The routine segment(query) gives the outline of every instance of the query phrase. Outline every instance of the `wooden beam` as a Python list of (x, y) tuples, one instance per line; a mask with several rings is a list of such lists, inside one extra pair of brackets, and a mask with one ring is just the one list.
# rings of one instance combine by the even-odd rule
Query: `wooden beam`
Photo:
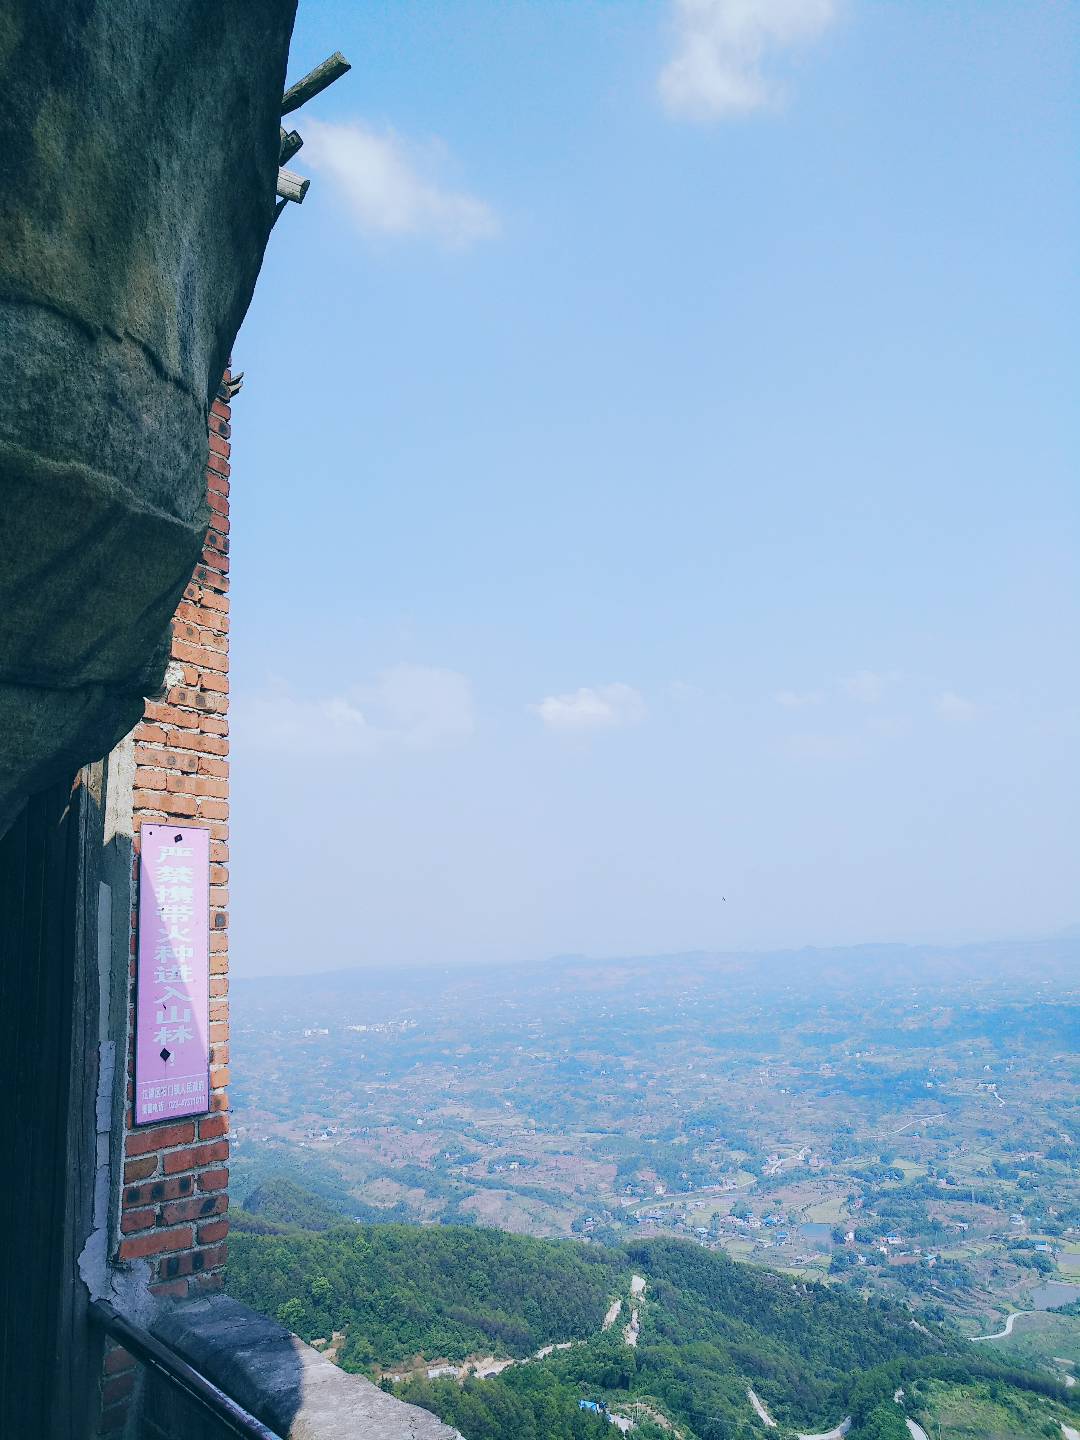
[(286, 115), (297, 109), (350, 70), (351, 65), (340, 52), (336, 52), (287, 90), (282, 99), (281, 115)]
[(279, 165), (286, 165), (289, 161), (303, 146), (303, 140), (297, 131), (287, 131), (280, 126)]
[(302, 203), (310, 184), (310, 179), (282, 167), (278, 171), (276, 190), (277, 195), (286, 200), (290, 200), (298, 204)]

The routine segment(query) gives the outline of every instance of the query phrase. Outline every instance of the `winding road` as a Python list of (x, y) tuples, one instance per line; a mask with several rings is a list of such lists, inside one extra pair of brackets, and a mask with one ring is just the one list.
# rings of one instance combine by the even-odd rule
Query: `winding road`
[(1011, 1334), (1015, 1321), (1022, 1316), (1035, 1313), (1034, 1310), (1011, 1312), (1007, 1317), (1004, 1328), (1000, 1331), (992, 1334), (969, 1337), (971, 1342), (1006, 1338)]
[[(852, 1426), (852, 1418), (848, 1416), (829, 1431), (812, 1434), (799, 1433), (798, 1440), (842, 1440)], [(754, 1410), (765, 1426), (772, 1428), (777, 1428), (777, 1423), (771, 1415), (760, 1398), (752, 1388), (748, 1388), (747, 1394)]]

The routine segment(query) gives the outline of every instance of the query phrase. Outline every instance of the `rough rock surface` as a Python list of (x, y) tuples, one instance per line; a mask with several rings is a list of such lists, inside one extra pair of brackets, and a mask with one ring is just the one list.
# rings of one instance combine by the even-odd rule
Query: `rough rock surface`
[(151, 1326), (155, 1335), (239, 1404), (287, 1440), (423, 1440), (461, 1440), (459, 1433), (430, 1413), (391, 1396), (361, 1376), (346, 1374), (286, 1329), (227, 1296), (212, 1296), (163, 1309)]
[(29, 794), (102, 754), (139, 718), (144, 697), (161, 686), (168, 623), (200, 554), (205, 526), (206, 414), (253, 291), (274, 213), (280, 101), (296, 0), (6, 0), (0, 11), (0, 147), (4, 173), (0, 231), (0, 834)]

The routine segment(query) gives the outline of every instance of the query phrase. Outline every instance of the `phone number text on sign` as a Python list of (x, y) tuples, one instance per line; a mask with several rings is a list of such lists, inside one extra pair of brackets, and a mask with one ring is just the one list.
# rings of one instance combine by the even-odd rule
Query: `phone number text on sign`
[(144, 1124), (208, 1112), (209, 1106), (209, 833), (206, 829), (145, 824), (141, 829), (136, 1004), (135, 1124)]

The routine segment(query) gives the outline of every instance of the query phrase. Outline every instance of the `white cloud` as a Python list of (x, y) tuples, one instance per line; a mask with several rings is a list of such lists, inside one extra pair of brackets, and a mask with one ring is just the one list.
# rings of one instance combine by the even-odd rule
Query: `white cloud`
[(839, 0), (673, 0), (676, 52), (660, 73), (658, 85), (662, 100), (671, 113), (693, 119), (709, 119), (756, 110), (776, 102), (778, 90), (763, 71), (763, 62), (768, 53), (816, 39), (835, 21)]
[(437, 166), (438, 146), (430, 146), (423, 150), (411, 146), (390, 130), (380, 132), (358, 123), (334, 124), (310, 119), (304, 123), (305, 146), (302, 154), (312, 168), (323, 173), (341, 193), (360, 232), (400, 236), (429, 235), (452, 247), (463, 247), (498, 233), (498, 217), (487, 203), (470, 195), (442, 187), (426, 174)]
[(568, 733), (626, 726), (640, 722), (644, 718), (645, 704), (640, 692), (628, 685), (617, 682), (596, 687), (583, 687), (572, 693), (547, 697), (529, 708), (540, 717), (546, 727), (553, 731)]
[(973, 719), (977, 708), (974, 703), (950, 691), (946, 691), (939, 696), (935, 703), (940, 714), (948, 720), (961, 722)]
[(821, 691), (812, 691), (800, 692), (789, 690), (776, 691), (773, 697), (777, 704), (790, 709), (802, 708), (822, 703), (823, 695)]
[(864, 704), (876, 704), (880, 702), (887, 688), (899, 678), (896, 672), (881, 673), (868, 670), (861, 670), (841, 681), (842, 687), (848, 698)]
[(300, 697), (283, 687), (252, 697), (238, 697), (233, 706), (233, 728), (261, 749), (327, 755), (365, 756), (390, 750), (427, 750), (464, 741), (474, 732), (472, 699), (468, 680), (457, 672), (401, 663), (382, 673), (372, 686), (352, 688), (343, 694), (325, 697)]
[(912, 732), (912, 722), (910, 716), (903, 714), (874, 715), (869, 722), (869, 730), (873, 735), (886, 740), (897, 740), (907, 738)]
[(782, 747), (790, 758), (801, 761), (814, 762), (842, 761), (858, 758), (865, 752), (864, 742), (855, 736), (799, 733), (786, 738)]

